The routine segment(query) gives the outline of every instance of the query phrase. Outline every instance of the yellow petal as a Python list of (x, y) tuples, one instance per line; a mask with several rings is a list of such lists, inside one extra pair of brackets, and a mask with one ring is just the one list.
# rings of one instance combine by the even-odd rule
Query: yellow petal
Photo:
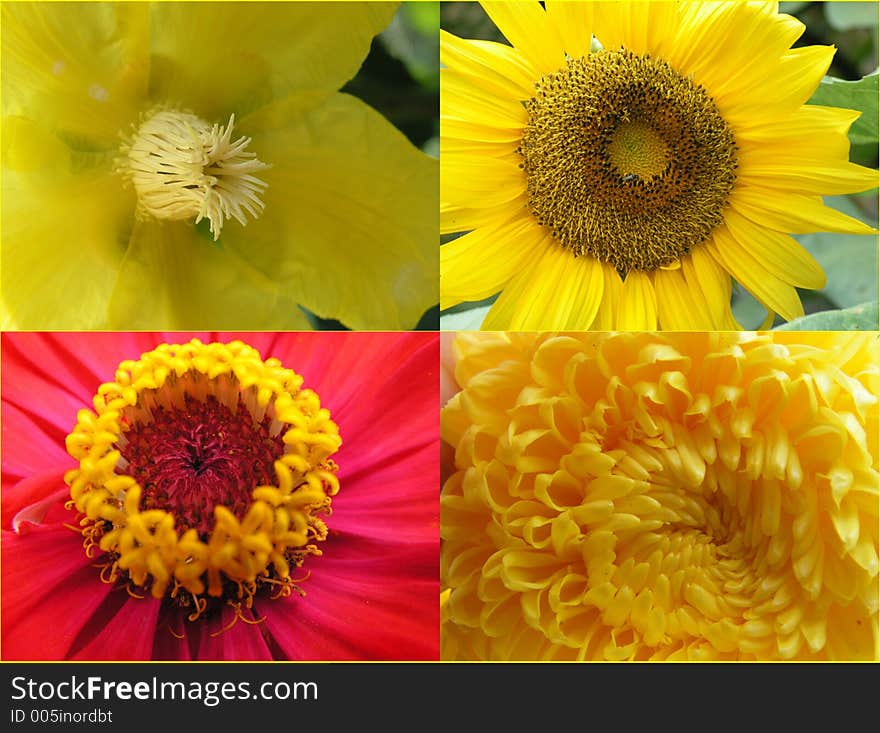
[(725, 217), (725, 222), (730, 233), (742, 248), (749, 253), (770, 273), (781, 280), (797, 287), (819, 289), (825, 286), (826, 280), (824, 271), (811, 255), (795, 240), (789, 235), (773, 231), (755, 224), (735, 211), (727, 210)]
[(682, 263), (682, 268), (688, 287), (693, 290), (701, 292), (708, 306), (713, 323), (711, 330), (742, 330), (734, 318), (730, 306), (732, 288), (730, 275), (714, 260), (704, 247), (696, 247)]
[(174, 330), (180, 329), (241, 330), (274, 329), (309, 330), (308, 320), (287, 293), (220, 243), (215, 245), (208, 233), (184, 222), (163, 223), (150, 219), (136, 224), (110, 304), (109, 326), (117, 329)]
[[(440, 207), (440, 234), (446, 234), (470, 231), (479, 227), (497, 225), (506, 220), (505, 212), (492, 208), (484, 208), (474, 209), (461, 207), (441, 202)], [(524, 194), (519, 200), (515, 200), (510, 204), (511, 208), (523, 209), (527, 204), (527, 198)]]
[(614, 330), (617, 326), (617, 316), (623, 288), (623, 282), (614, 267), (602, 264), (604, 284), (603, 289), (603, 303), (594, 326), (597, 330), (604, 331)]
[(561, 40), (549, 22), (543, 9), (538, 2), (483, 2), (482, 6), (504, 36), (531, 64), (538, 73), (535, 79), (546, 73), (556, 71), (564, 65), (565, 59)]
[(789, 321), (804, 315), (803, 306), (794, 287), (771, 274), (761, 264), (736, 242), (723, 224), (713, 232), (713, 240), (703, 244), (712, 256), (728, 270), (733, 276), (738, 281), (766, 307)]
[(418, 150), (380, 114), (354, 97), (338, 93), (305, 114), (295, 115), (295, 101), (274, 103), (242, 121), (242, 133), (253, 136), (253, 146), (272, 167), (262, 176), (268, 184), (263, 214), (245, 227), (224, 227), (222, 239), (244, 260), (281, 285), (287, 295), (322, 317), (336, 318), (355, 329), (411, 329), (427, 309), (438, 302), (437, 212), (438, 163)]
[(623, 288), (621, 293), (617, 327), (622, 330), (653, 330), (657, 328), (657, 305), (654, 285), (649, 274), (639, 271), (630, 271), (623, 282)]
[(526, 175), (517, 165), (507, 160), (474, 156), (447, 156), (442, 161), (440, 180), (440, 199), (445, 203), (471, 208), (496, 207), (512, 201), (525, 193), (527, 185)]
[(555, 26), (558, 35), (562, 40), (564, 50), (569, 57), (576, 58), (587, 56), (590, 52), (592, 36), (592, 7), (590, 3), (554, 0), (546, 4), (546, 13), (551, 25)]
[(509, 98), (487, 91), (471, 76), (444, 69), (441, 73), (442, 116), (444, 119), (461, 120), (479, 125), (516, 131), (522, 131), (528, 120), (528, 115), (521, 102), (514, 98)]
[(55, 137), (31, 121), (21, 118), (4, 118), (2, 130), (4, 169), (2, 211), (2, 296), (4, 308), (4, 328), (43, 330), (97, 329), (106, 327), (107, 305), (133, 221), (135, 204), (133, 193), (122, 189), (121, 180), (112, 173), (112, 158), (73, 153)]
[(447, 308), (463, 301), (475, 301), (489, 297), (500, 291), (510, 279), (516, 275), (537, 251), (543, 251), (545, 234), (527, 213), (508, 222), (483, 227), (441, 246), (440, 251), (440, 280), (441, 308)]
[(742, 184), (790, 189), (807, 194), (831, 195), (865, 191), (878, 186), (878, 172), (846, 161), (812, 160), (779, 156), (772, 161), (764, 162), (756, 160), (742, 167), (738, 174)]
[(616, 50), (623, 47), (636, 53), (648, 53), (657, 58), (666, 58), (674, 43), (676, 32), (681, 21), (680, 12), (675, 3), (657, 2), (603, 2), (592, 4), (594, 15), (593, 32), (605, 49)]
[(440, 62), (447, 68), (461, 72), (472, 77), (475, 83), (484, 85), (487, 90), (505, 94), (512, 99), (528, 99), (533, 96), (535, 79), (531, 70), (515, 49), (496, 42), (462, 39), (441, 29), (440, 34)]
[(532, 262), (530, 267), (524, 268), (502, 292), (483, 323), (484, 330), (519, 330), (588, 329), (594, 322), (602, 301), (604, 281), (601, 265), (591, 257), (574, 257), (565, 249), (547, 237), (540, 258)]
[(666, 330), (712, 330), (715, 326), (708, 305), (699, 290), (692, 289), (686, 280), (681, 268), (677, 270), (659, 270), (654, 273), (654, 283), (657, 295), (657, 304), (660, 327)]
[(849, 156), (850, 144), (847, 133), (853, 122), (861, 115), (857, 111), (805, 105), (790, 115), (768, 121), (750, 128), (738, 131), (737, 138), (740, 158), (752, 158), (760, 164), (765, 156), (774, 156), (780, 153), (789, 157), (801, 157), (812, 159), (846, 160)]
[(372, 40), (391, 20), (398, 3), (371, 2), (351, 3), (292, 2), (287, 3), (156, 3), (152, 5), (153, 67), (151, 71), (151, 83), (155, 98), (174, 101), (210, 121), (225, 120), (232, 113), (243, 115), (271, 101), (295, 92), (300, 96), (302, 107), (311, 106), (337, 90), (356, 74), (369, 50)]
[(821, 197), (813, 197), (781, 191), (773, 191), (756, 186), (742, 186), (735, 190), (730, 202), (731, 207), (758, 225), (779, 231), (795, 233), (826, 232), (839, 232), (857, 234), (873, 234), (876, 230), (856, 219), (823, 204)]
[(137, 121), (138, 108), (147, 91), (149, 67), (149, 5), (145, 3), (4, 3), (2, 7), (3, 51), (3, 113), (24, 115), (39, 121), (44, 128), (76, 140), (78, 144), (100, 149), (117, 148), (120, 134)]
[(763, 120), (791, 113), (805, 103), (816, 89), (827, 71), (836, 49), (829, 46), (810, 46), (791, 50), (779, 59), (773, 59), (772, 65), (768, 63), (762, 72), (759, 66), (751, 82), (742, 88), (721, 95), (715, 94), (713, 98), (726, 121), (731, 125), (739, 129), (751, 127)]

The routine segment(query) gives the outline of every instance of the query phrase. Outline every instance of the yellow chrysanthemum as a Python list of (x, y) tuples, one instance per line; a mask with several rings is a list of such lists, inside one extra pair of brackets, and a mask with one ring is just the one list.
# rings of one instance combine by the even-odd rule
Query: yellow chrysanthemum
[(360, 100), (336, 91), (358, 71), (374, 37), (391, 20), (397, 3), (46, 3), (3, 3), (2, 16), (2, 104), (3, 172), (2, 291), (4, 328), (40, 329), (113, 328), (310, 328), (298, 305), (357, 329), (411, 328), (436, 300), (437, 264), (429, 242), (436, 236), (437, 162), (420, 152), (382, 116)]
[(877, 172), (848, 162), (847, 130), (859, 114), (850, 110), (804, 105), (830, 64), (835, 49), (821, 46), (790, 49), (805, 27), (794, 18), (776, 13), (776, 3), (647, 2), (591, 3), (484, 2), (483, 7), (511, 45), (463, 39), (441, 32), (441, 233), (470, 232), (441, 247), (441, 308), (500, 294), (482, 325), (486, 329), (740, 329), (730, 310), (731, 275), (769, 310), (790, 321), (804, 312), (795, 288), (822, 288), (826, 278), (820, 266), (789, 234), (819, 231), (871, 233), (873, 229), (822, 204), (821, 195), (861, 191), (878, 186)]
[(869, 659), (878, 657), (878, 392), (880, 388), (877, 334), (729, 333), (483, 334), (458, 335), (455, 374), (461, 389), (445, 406), (441, 419), (443, 439), (455, 447), (455, 469), (443, 488), (441, 515), (443, 604), (442, 655), (444, 659)]

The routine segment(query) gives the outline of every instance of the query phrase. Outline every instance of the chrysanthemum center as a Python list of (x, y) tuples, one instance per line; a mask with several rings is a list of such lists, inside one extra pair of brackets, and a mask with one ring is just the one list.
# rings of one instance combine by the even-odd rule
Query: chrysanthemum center
[(672, 265), (705, 240), (723, 218), (723, 211), (734, 184), (737, 163), (735, 138), (706, 91), (663, 61), (625, 51), (602, 50), (582, 58), (570, 59), (562, 70), (544, 77), (536, 85), (536, 96), (524, 103), (530, 117), (519, 148), (527, 178), (529, 206), (537, 220), (548, 227), (560, 244), (576, 255), (589, 255), (616, 268), (623, 277), (631, 270), (649, 271)]
[(210, 124), (191, 113), (163, 110), (146, 118), (122, 149), (123, 157), (119, 162), (119, 170), (133, 185), (137, 193), (139, 213), (165, 220), (192, 220), (196, 223), (207, 218), (215, 240), (219, 237), (225, 221), (234, 217), (242, 226), (246, 225), (246, 213), (256, 219), (265, 207), (260, 197), (268, 185), (255, 175), (269, 166), (257, 159), (256, 154), (247, 150), (252, 139), (243, 136), (233, 141), (234, 114), (226, 125)]
[(338, 489), (335, 464), (329, 458), (341, 445), (337, 428), (313, 391), (301, 389), (302, 378), (273, 359), (263, 361), (257, 351), (240, 342), (203, 344), (196, 340), (184, 345), (163, 345), (136, 360), (121, 363), (114, 381), (101, 386), (94, 400), (95, 411), (81, 409), (74, 430), (67, 438), (67, 449), (80, 465), (64, 477), (71, 488), (71, 506), (78, 510), (87, 553), (103, 552), (102, 580), (123, 583), (134, 595), (143, 590), (191, 608), (195, 619), (211, 604), (249, 605), (263, 587), (287, 596), (296, 587), (290, 571), (302, 564), (308, 555), (321, 555), (316, 543), (325, 540), (328, 529), (319, 515), (329, 513), (331, 498)]

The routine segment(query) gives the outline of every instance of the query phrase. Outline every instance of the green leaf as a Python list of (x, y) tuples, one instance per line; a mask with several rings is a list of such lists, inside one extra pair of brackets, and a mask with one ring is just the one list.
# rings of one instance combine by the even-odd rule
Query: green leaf
[(782, 325), (774, 330), (799, 330), (832, 331), (877, 330), (880, 316), (880, 310), (876, 301), (841, 310), (821, 312), (805, 316)]
[(876, 3), (870, 2), (825, 2), (824, 9), (826, 18), (830, 26), (838, 31), (845, 31), (854, 29), (876, 27), (878, 20), (878, 11)]
[(861, 111), (862, 115), (850, 128), (849, 137), (852, 144), (878, 143), (878, 94), (880, 90), (878, 83), (880, 77), (876, 71), (858, 81), (846, 81), (826, 76), (809, 101), (812, 104), (844, 108)]
[(780, 2), (779, 8), (779, 12), (783, 14), (795, 15), (800, 11), (806, 8), (809, 4), (809, 2)]
[(479, 330), (482, 323), (492, 305), (487, 305), (467, 310), (441, 314), (440, 321), (440, 331), (456, 331)]
[(435, 89), (439, 88), (439, 36), (437, 32), (440, 11), (438, 2), (405, 3), (380, 37), (389, 53), (403, 63), (414, 79), (427, 88)]

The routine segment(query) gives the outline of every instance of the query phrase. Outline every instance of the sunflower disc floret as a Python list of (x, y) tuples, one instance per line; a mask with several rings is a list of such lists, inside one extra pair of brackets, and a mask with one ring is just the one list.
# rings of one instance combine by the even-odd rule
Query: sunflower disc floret
[(121, 362), (113, 381), (100, 386), (92, 409), (79, 410), (76, 426), (66, 440), (67, 450), (80, 464), (64, 476), (72, 495), (69, 505), (81, 513), (80, 525), (87, 554), (103, 553), (102, 580), (123, 583), (134, 596), (144, 591), (191, 608), (193, 621), (213, 604), (249, 605), (260, 588), (285, 596), (297, 587), (290, 573), (310, 555), (321, 555), (318, 545), (328, 534), (321, 515), (330, 513), (331, 498), (339, 490), (335, 464), (330, 458), (342, 444), (337, 427), (315, 393), (302, 387), (303, 377), (241, 342), (204, 344), (197, 340), (181, 345), (164, 344), (135, 361)]
[(866, 659), (878, 655), (878, 358), (876, 335), (674, 334), (605, 334), (601, 335), (476, 334), (458, 337), (456, 378), (463, 390), (447, 404), (442, 416), (443, 439), (455, 446), (455, 470), (444, 486), (441, 507), (444, 658), (495, 659)]

